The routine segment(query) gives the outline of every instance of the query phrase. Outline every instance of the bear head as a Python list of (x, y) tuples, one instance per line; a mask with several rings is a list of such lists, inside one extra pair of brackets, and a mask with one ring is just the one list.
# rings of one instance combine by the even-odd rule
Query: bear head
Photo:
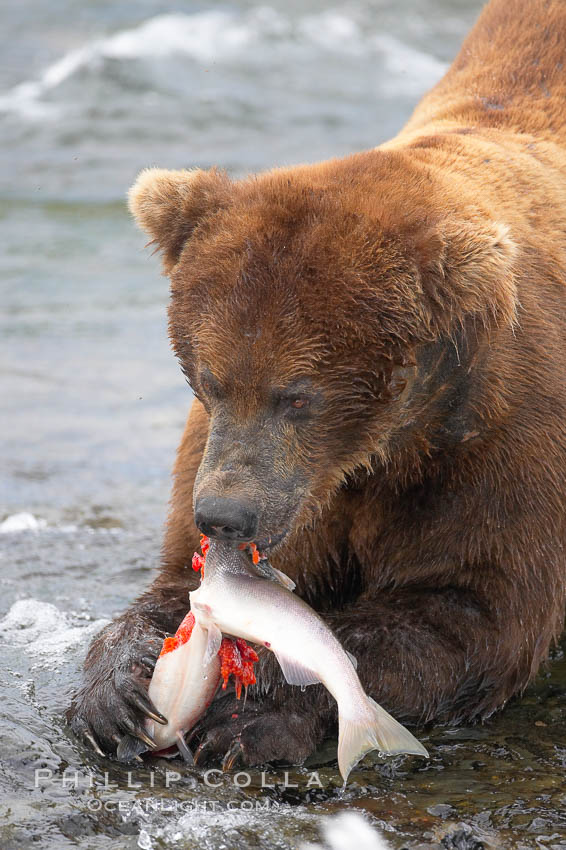
[(505, 226), (475, 207), (463, 205), (414, 179), (403, 156), (376, 151), (322, 164), (277, 170), (235, 182), (218, 170), (171, 171), (148, 168), (130, 190), (130, 210), (162, 254), (165, 272), (171, 279), (169, 322), (172, 345), (193, 391), (209, 415), (209, 434), (194, 490), (195, 521), (204, 533), (237, 542), (255, 541), (264, 551), (313, 521), (339, 488), (361, 475), (383, 475), (403, 446), (425, 443), (414, 435), (421, 422), (435, 418), (432, 406), (450, 390), (451, 375), (473, 360), (480, 345), (515, 321), (516, 295), (513, 270), (514, 246)]

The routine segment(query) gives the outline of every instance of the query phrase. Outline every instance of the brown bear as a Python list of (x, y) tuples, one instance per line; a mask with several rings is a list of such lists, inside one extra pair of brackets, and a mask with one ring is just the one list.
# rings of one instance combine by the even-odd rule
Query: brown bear
[[(171, 283), (170, 332), (174, 350), (196, 396), (178, 452), (161, 572), (151, 587), (94, 641), (85, 664), (85, 682), (70, 712), (73, 727), (96, 747), (112, 751), (125, 730), (136, 733), (152, 710), (145, 687), (163, 635), (176, 629), (188, 606), (188, 591), (198, 580), (190, 565), (201, 531), (235, 543), (254, 541), (297, 585), (297, 592), (322, 615), (357, 661), (360, 678), (367, 691), (402, 722), (465, 721), (486, 718), (529, 683), (563, 626), (565, 606), (566, 484), (566, 4), (561, 0), (491, 0), (445, 78), (424, 98), (400, 136), (376, 149), (319, 164), (279, 169), (233, 182), (223, 172), (146, 170), (130, 192), (130, 210), (161, 252)], [(236, 710), (233, 695), (220, 696), (196, 728), (197, 758), (256, 764), (276, 759), (300, 762), (335, 728), (336, 710), (321, 685), (302, 690), (288, 686), (270, 657), (261, 657), (257, 686), (244, 711)]]

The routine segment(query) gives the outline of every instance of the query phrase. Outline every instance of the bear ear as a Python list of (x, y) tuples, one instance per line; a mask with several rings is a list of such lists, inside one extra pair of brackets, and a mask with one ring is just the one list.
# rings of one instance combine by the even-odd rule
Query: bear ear
[(472, 221), (443, 221), (421, 236), (416, 247), (422, 287), (430, 308), (432, 324), (435, 330), (449, 333), (455, 321), (463, 321), (465, 317), (474, 316), (487, 327), (499, 327), (515, 323), (518, 303), (514, 266), (517, 248), (505, 224), (486, 220), (479, 217)]
[(230, 182), (225, 174), (214, 169), (206, 171), (200, 169), (188, 170), (170, 170), (155, 168), (148, 168), (141, 172), (128, 194), (129, 208), (137, 223), (152, 239), (163, 254), (164, 273), (169, 274), (177, 262), (186, 241), (200, 222), (206, 217), (227, 204)]

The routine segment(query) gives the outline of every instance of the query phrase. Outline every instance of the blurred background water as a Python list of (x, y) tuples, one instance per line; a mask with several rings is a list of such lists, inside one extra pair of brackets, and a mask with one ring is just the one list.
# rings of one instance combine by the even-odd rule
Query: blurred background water
[[(565, 670), (561, 652), (530, 695), (485, 729), (431, 732), (432, 763), (418, 769), (402, 759), (382, 766), (376, 761), (357, 771), (346, 797), (340, 797), (336, 766), (324, 767), (325, 791), (308, 789), (306, 772), (293, 772), (299, 789), (269, 792), (282, 811), (269, 814), (225, 807), (230, 798), (254, 804), (266, 796), (255, 773), (251, 789), (235, 789), (228, 778), (204, 795), (220, 804), (220, 814), (145, 813), (134, 806), (145, 799), (201, 800), (202, 776), (184, 775), (181, 790), (166, 789), (164, 767), (158, 768), (157, 788), (129, 789), (123, 770), (90, 754), (71, 738), (62, 720), (88, 641), (101, 624), (133, 599), (156, 568), (174, 454), (191, 397), (169, 349), (166, 333), (167, 284), (128, 217), (123, 197), (141, 167), (184, 167), (220, 165), (235, 176), (277, 165), (319, 160), (374, 146), (397, 132), (417, 100), (443, 73), (480, 8), (480, 0), (365, 0), (335, 4), (321, 0), (174, 4), (153, 0), (69, 0), (0, 2), (0, 413), (1, 417), (0, 498), (0, 628), (4, 662), (0, 675), (0, 847), (135, 847), (290, 847), (317, 834), (318, 814), (348, 805), (366, 810), (389, 833), (393, 845), (548, 847), (566, 847), (566, 749)], [(59, 780), (69, 768), (97, 777), (97, 788), (62, 786), (50, 781), (34, 788), (35, 769), (49, 770)], [(94, 806), (114, 801), (117, 792), (127, 805), (123, 813)], [(106, 769), (120, 789), (99, 789)]]

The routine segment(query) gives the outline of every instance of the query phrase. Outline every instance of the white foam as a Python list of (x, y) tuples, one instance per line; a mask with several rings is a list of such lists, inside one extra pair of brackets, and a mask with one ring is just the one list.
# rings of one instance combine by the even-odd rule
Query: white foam
[(38, 531), (46, 528), (47, 524), (46, 520), (41, 518), (37, 518), (32, 514), (28, 512), (21, 512), (9, 516), (0, 523), (0, 533), (15, 533), (29, 531)]
[(135, 28), (119, 32), (105, 39), (98, 39), (71, 51), (45, 69), (38, 80), (25, 82), (15, 87), (0, 98), (0, 111), (15, 111), (27, 117), (40, 117), (49, 113), (49, 106), (36, 104), (40, 98), (84, 68), (93, 67), (105, 58), (128, 60), (151, 57), (163, 57), (176, 53), (183, 53), (201, 61), (222, 60), (246, 47), (252, 38), (260, 35), (261, 22), (273, 24), (274, 16), (250, 13), (241, 21), (234, 12), (216, 10), (189, 15), (181, 13), (157, 15)]
[(311, 62), (314, 49), (360, 57), (360, 74), (369, 54), (381, 54), (392, 77), (389, 84), (393, 91), (419, 92), (438, 79), (446, 69), (445, 64), (387, 34), (366, 32), (348, 12), (330, 8), (318, 14), (305, 15), (295, 20), (268, 6), (257, 6), (246, 11), (212, 10), (192, 14), (178, 13), (156, 15), (134, 28), (121, 31), (106, 38), (97, 39), (73, 50), (45, 69), (38, 79), (24, 82), (0, 96), (0, 111), (13, 111), (30, 118), (41, 118), (57, 108), (53, 103), (41, 102), (44, 96), (84, 69), (96, 69), (107, 59), (123, 61), (148, 58), (162, 58), (174, 54), (183, 54), (203, 63), (223, 63), (238, 58), (247, 63), (268, 61), (275, 51), (283, 49), (284, 53), (280, 60), (290, 61), (289, 49), (300, 49)]
[(137, 845), (141, 850), (152, 850), (153, 846), (153, 843), (148, 833), (145, 829), (142, 829), (139, 835)]
[(363, 39), (359, 26), (353, 19), (344, 14), (334, 10), (328, 10), (320, 14), (306, 16), (299, 22), (298, 29), (300, 33), (314, 44), (334, 52), (347, 53), (359, 53), (364, 46)]
[(398, 92), (400, 88), (407, 94), (418, 94), (438, 81), (446, 71), (449, 66), (434, 57), (408, 45), (391, 35), (383, 33), (372, 37), (373, 44), (381, 52), (386, 69), (390, 75), (383, 78), (382, 88), (392, 94)]
[[(161, 845), (198, 847), (202, 850), (216, 850), (225, 844), (229, 835), (231, 845), (241, 839), (242, 830), (250, 829), (257, 833), (259, 825), (263, 840), (267, 844), (270, 838), (276, 838), (278, 846), (283, 828), (287, 827), (288, 832), (290, 807), (284, 804), (279, 807), (265, 808), (265, 799), (259, 800), (257, 810), (250, 800), (243, 801), (242, 807), (238, 807), (237, 800), (232, 797), (228, 800), (217, 799), (214, 806), (199, 806), (197, 801), (194, 809), (187, 812), (177, 819), (168, 816), (166, 820), (157, 819), (153, 814), (151, 824), (147, 823), (140, 833), (137, 846), (151, 848), (153, 839)], [(304, 808), (297, 806), (292, 808), (292, 823), (299, 833), (303, 824), (314, 825), (320, 819)], [(151, 804), (151, 798), (147, 798), (147, 804)]]
[[(322, 829), (325, 845), (330, 850), (350, 850), (354, 847), (358, 850), (391, 850), (390, 845), (385, 841), (377, 830), (373, 828), (358, 812), (343, 812), (335, 816), (327, 819), (323, 823)], [(304, 844), (300, 845), (299, 850), (323, 850), (322, 845)]]
[[(45, 519), (40, 517), (36, 517), (29, 512), (20, 512), (9, 516), (0, 523), (0, 533), (38, 532), (59, 533), (69, 534), (78, 531), (79, 527), (75, 524), (70, 523), (53, 525), (49, 525)], [(88, 529), (90, 533), (99, 532), (109, 533), (112, 532), (119, 532), (122, 530), (113, 528), (107, 529)]]
[(26, 653), (32, 656), (47, 656), (51, 659), (59, 660), (72, 648), (85, 643), (109, 621), (102, 619), (94, 621), (80, 621), (78, 617), (62, 612), (54, 605), (31, 598), (16, 601), (5, 616), (0, 622), (0, 635), (7, 644), (23, 647)]

